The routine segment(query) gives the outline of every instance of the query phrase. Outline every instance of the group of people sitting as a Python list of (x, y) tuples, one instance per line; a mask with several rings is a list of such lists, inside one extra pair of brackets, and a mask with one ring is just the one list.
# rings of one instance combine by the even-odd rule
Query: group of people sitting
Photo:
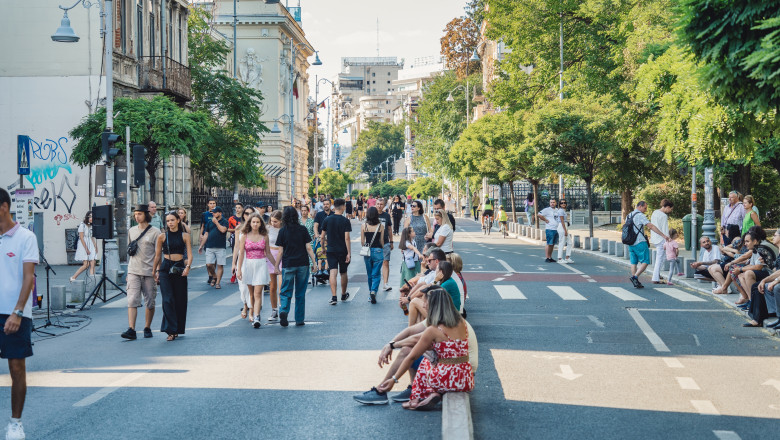
[[(409, 374), (411, 385), (390, 398), (396, 402), (403, 402), (404, 409), (417, 410), (429, 410), (435, 408), (445, 392), (465, 392), (473, 390), (478, 354), (477, 341), (473, 330), (465, 319), (466, 284), (461, 274), (463, 263), (461, 257), (455, 252), (447, 254), (433, 242), (425, 244), (422, 261), (423, 270), (413, 278), (406, 280), (400, 290), (399, 306), (408, 317), (408, 326), (382, 347), (378, 360), (378, 366), (391, 365), (382, 380), (368, 391), (352, 396), (357, 402), (368, 405), (387, 404), (389, 400), (387, 394), (405, 373)], [(393, 361), (393, 352), (396, 348), (398, 353)]]

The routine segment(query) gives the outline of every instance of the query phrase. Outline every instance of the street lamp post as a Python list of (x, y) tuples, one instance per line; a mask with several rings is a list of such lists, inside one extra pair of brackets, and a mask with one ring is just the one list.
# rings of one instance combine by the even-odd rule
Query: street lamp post
[(333, 83), (326, 78), (319, 79), (315, 74), (315, 100), (314, 121), (315, 132), (314, 135), (314, 173), (315, 177), (314, 181), (315, 185), (315, 198), (319, 195), (318, 187), (319, 189), (318, 168), (318, 158), (319, 154), (318, 149), (318, 113), (319, 109), (318, 92), (320, 82), (326, 82), (331, 84), (331, 87), (335, 87)]
[(311, 64), (317, 66), (322, 65), (317, 52), (304, 43), (295, 43), (290, 36), (290, 54), (289, 75), (290, 79), (289, 102), (289, 114), (288, 114), (290, 126), (290, 168), (289, 172), (290, 186), (290, 200), (295, 199), (295, 183), (296, 175), (295, 166), (294, 121), (294, 97), (293, 93), (294, 89), (296, 73), (295, 74), (296, 54), (296, 49), (305, 48), (310, 48), (316, 55), (315, 61)]
[(714, 242), (716, 242), (716, 230), (714, 208), (714, 202), (713, 167), (707, 167), (704, 171), (705, 206), (702, 235), (710, 238)]

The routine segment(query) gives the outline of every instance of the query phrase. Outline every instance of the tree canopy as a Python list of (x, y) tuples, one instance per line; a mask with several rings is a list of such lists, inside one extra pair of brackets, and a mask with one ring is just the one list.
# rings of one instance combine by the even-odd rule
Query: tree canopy
[[(320, 194), (332, 194), (335, 198), (342, 197), (347, 191), (348, 185), (354, 181), (349, 175), (341, 171), (338, 171), (331, 168), (325, 168), (320, 170), (318, 176), (320, 177), (319, 190)], [(309, 179), (309, 196), (314, 197), (315, 186), (314, 181), (315, 176), (313, 174)]]
[(381, 175), (374, 169), (393, 156), (400, 157), (404, 151), (404, 126), (387, 123), (381, 123), (370, 121), (366, 130), (360, 132), (354, 148), (347, 159), (345, 167), (349, 174), (353, 179), (364, 173), (368, 175), (368, 181), (374, 183), (380, 180)]

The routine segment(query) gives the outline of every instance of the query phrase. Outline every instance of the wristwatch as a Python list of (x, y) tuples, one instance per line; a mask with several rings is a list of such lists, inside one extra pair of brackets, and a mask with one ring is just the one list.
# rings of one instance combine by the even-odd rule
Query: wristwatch
[(393, 340), (394, 341), (390, 341), (388, 344), (391, 348), (393, 350), (395, 349), (394, 344), (395, 341)]
[(17, 309), (13, 311), (13, 314), (21, 318), (25, 315), (24, 314), (22, 310)]
[(394, 382), (395, 383), (399, 383), (399, 381), (393, 374), (392, 379)]

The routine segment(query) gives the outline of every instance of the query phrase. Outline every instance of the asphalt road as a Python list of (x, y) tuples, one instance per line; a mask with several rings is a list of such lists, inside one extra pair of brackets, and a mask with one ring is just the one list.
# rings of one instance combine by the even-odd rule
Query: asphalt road
[[(676, 287), (632, 289), (623, 266), (574, 253), (575, 265), (544, 264), (542, 248), (494, 235), (485, 237), (474, 222), (459, 219), (455, 250), (463, 255), (469, 293), (468, 316), (479, 340), (479, 367), (471, 400), (476, 438), (575, 438), (624, 439), (628, 438), (749, 439), (774, 434), (780, 417), (780, 366), (778, 362), (778, 340), (762, 330), (741, 327), (745, 317), (710, 297)], [(35, 356), (28, 361), (28, 398), (23, 419), (29, 439), (178, 438), (372, 438), (441, 438), (441, 412), (407, 412), (398, 405), (366, 407), (353, 402), (351, 395), (377, 384), (384, 372), (375, 365), (379, 348), (404, 326), (405, 319), (397, 305), (397, 290), (381, 296), (378, 305), (369, 305), (364, 264), (359, 258), (350, 267), (350, 301), (328, 306), (329, 288), (322, 285), (307, 292), (307, 326), (282, 328), (274, 324), (255, 329), (240, 319), (237, 288), (224, 282), (222, 291), (207, 287), (205, 269), (196, 270), (191, 277), (187, 335), (169, 343), (158, 330), (162, 314), (159, 306), (154, 321), (154, 338), (125, 341), (118, 335), (127, 327), (124, 298), (83, 312), (89, 319), (78, 330), (48, 340), (36, 336)], [(8, 367), (0, 362), (0, 413), (10, 413)], [(390, 284), (397, 286), (400, 254), (394, 251)], [(263, 320), (270, 313), (266, 296)]]

